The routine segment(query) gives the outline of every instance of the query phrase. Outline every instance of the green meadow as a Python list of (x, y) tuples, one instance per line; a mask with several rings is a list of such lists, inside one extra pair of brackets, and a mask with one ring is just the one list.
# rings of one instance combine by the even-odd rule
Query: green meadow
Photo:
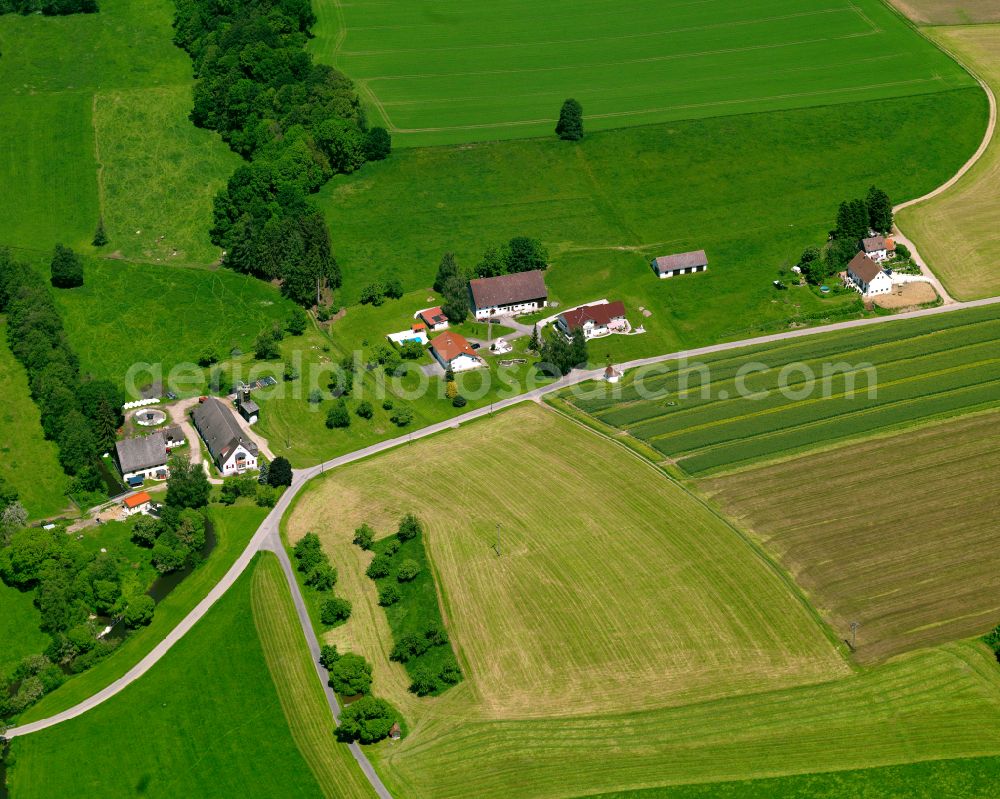
[[(924, 193), (948, 179), (976, 147), (986, 125), (987, 103), (979, 88), (879, 102), (860, 112), (847, 105), (687, 121), (597, 133), (576, 144), (547, 139), (403, 150), (352, 175), (333, 179), (319, 195), (344, 275), (343, 303), (356, 302), (362, 288), (373, 279), (398, 275), (407, 291), (427, 291), (443, 252), (453, 251), (462, 267), (473, 268), (487, 244), (522, 234), (538, 238), (549, 248), (551, 266), (545, 277), (552, 298), (565, 306), (603, 298), (624, 300), (633, 324), (644, 324), (648, 335), (604, 341), (615, 359), (653, 353), (817, 321), (859, 311), (856, 294), (824, 296), (809, 287), (777, 292), (771, 282), (796, 262), (804, 247), (823, 243), (842, 199), (863, 195), (872, 183), (884, 187), (896, 201)], [(648, 264), (654, 256), (703, 248), (709, 256), (708, 272), (658, 281)], [(344, 334), (376, 336), (392, 331), (362, 327)]]
[(335, 0), (318, 0), (313, 4), (319, 18), (314, 54), (355, 78), (375, 120), (386, 125), (403, 146), (477, 141), (551, 134), (562, 100), (573, 96), (583, 104), (588, 127), (596, 129), (835, 103), (855, 104), (970, 85), (968, 76), (921, 38), (895, 13), (878, 0), (766, 0), (750, 3), (639, 0), (624, 10), (611, 0), (592, 0), (584, 4), (566, 0), (530, 5), (514, 0), (472, 5), (453, 0), (427, 5), (395, 0), (381, 3), (343, 4)]
[(44, 650), (51, 640), (48, 635), (39, 630), (40, 614), (34, 604), (35, 593), (31, 590), (23, 592), (0, 581), (0, 641), (4, 642), (0, 650), (0, 674), (4, 674), (26, 656), (36, 654)]
[(57, 514), (70, 506), (65, 494), (69, 481), (58, 462), (58, 453), (54, 443), (46, 440), (41, 426), (39, 412), (31, 397), (25, 369), (14, 357), (7, 344), (5, 319), (0, 316), (0, 395), (5, 399), (0, 415), (0, 474), (18, 490), (20, 500), (31, 518), (41, 518)]
[(0, 196), (0, 244), (47, 252), (56, 242), (87, 249), (99, 218), (103, 216), (110, 242), (103, 250), (129, 258), (208, 264), (220, 256), (208, 239), (212, 198), (239, 160), (216, 135), (195, 128), (187, 118), (191, 103), (192, 74), (189, 57), (172, 44), (173, 4), (167, 0), (103, 0), (99, 13), (60, 17), (0, 15), (0, 135), (6, 146), (0, 149), (0, 182), (7, 188)]
[(251, 792), (258, 796), (316, 797), (321, 791), (292, 736), (257, 634), (251, 603), (252, 575), (249, 569), (185, 638), (176, 644), (152, 670), (112, 699), (85, 714), (40, 733), (14, 740), (12, 748), (15, 763), (8, 777), (12, 794), (21, 797), (87, 796), (118, 797), (202, 797), (235, 796)]
[[(89, 258), (85, 264), (85, 284), (80, 288), (52, 290), (73, 347), (80, 358), (83, 373), (124, 382), (131, 366), (137, 363), (162, 364), (164, 376), (178, 363), (194, 364), (206, 347), (213, 347), (220, 358), (227, 359), (234, 348), (251, 354), (257, 333), (277, 322), (284, 324), (293, 306), (273, 285), (229, 270), (207, 271), (203, 269), (123, 262), (111, 259)], [(37, 257), (32, 264), (45, 274), (48, 269), (48, 258)], [(143, 370), (137, 377), (140, 388), (149, 373)], [(192, 391), (202, 390), (199, 381)]]

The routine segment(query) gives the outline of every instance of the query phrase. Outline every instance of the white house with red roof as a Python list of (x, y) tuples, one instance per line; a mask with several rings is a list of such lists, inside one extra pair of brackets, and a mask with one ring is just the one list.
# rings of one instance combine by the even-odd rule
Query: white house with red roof
[(447, 329), (450, 321), (439, 306), (418, 311), (414, 318), (419, 319), (421, 323), (425, 325), (427, 330), (431, 332), (438, 332)]
[(861, 240), (859, 249), (866, 255), (873, 260), (877, 262), (882, 262), (895, 257), (895, 243), (893, 239), (885, 237), (881, 235), (875, 235)]
[(556, 324), (564, 335), (571, 336), (578, 329), (583, 330), (584, 338), (588, 340), (616, 333), (624, 334), (630, 332), (631, 328), (626, 316), (624, 304), (620, 301), (613, 301), (578, 307), (564, 312), (557, 317)]
[(431, 353), (444, 369), (450, 369), (454, 372), (458, 372), (481, 368), (486, 365), (484, 359), (472, 348), (467, 339), (456, 333), (448, 331), (432, 340), (430, 346)]
[(152, 508), (152, 498), (147, 492), (143, 491), (129, 496), (124, 499), (122, 503), (122, 516), (125, 518), (138, 514), (148, 514)]

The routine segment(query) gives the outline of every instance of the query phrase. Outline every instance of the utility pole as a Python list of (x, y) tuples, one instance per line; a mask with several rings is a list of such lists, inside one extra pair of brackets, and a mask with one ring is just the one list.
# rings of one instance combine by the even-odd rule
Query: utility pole
[(498, 522), (496, 525), (496, 531), (497, 535), (496, 542), (496, 550), (498, 557), (501, 556), (501, 529), (502, 525)]
[(856, 634), (858, 629), (860, 625), (858, 621), (853, 621), (850, 623), (851, 637), (851, 648), (854, 652), (856, 648)]

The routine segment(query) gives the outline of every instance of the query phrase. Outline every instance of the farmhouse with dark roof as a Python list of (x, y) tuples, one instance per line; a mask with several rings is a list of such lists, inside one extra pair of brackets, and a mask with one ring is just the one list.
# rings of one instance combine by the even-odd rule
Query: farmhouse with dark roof
[(257, 468), (258, 447), (256, 443), (247, 436), (237, 421), (231, 408), (218, 399), (209, 397), (195, 407), (192, 415), (195, 426), (202, 437), (216, 466), (223, 475), (237, 474)]
[(475, 319), (482, 320), (494, 316), (512, 316), (535, 311), (547, 306), (547, 289), (544, 282), (543, 274), (539, 269), (487, 278), (474, 279), (470, 281), (470, 293)]

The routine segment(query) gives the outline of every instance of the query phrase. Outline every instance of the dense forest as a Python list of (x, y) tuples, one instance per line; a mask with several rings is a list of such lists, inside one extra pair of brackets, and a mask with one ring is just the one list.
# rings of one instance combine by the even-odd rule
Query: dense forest
[(8, 250), (0, 249), (0, 312), (7, 313), (7, 337), (11, 351), (26, 369), (32, 397), (39, 408), (44, 435), (57, 444), (61, 466), (73, 479), (71, 493), (93, 491), (102, 484), (96, 468), (98, 454), (114, 445), (117, 429), (122, 423), (121, 409), (124, 399), (123, 391), (111, 381), (81, 378), (78, 356), (71, 349), (49, 287), (41, 275), (28, 265), (13, 260)]
[(174, 41), (192, 56), (196, 78), (191, 120), (198, 126), (218, 131), (231, 147), (246, 159), (215, 198), (212, 240), (225, 250), (226, 266), (267, 279), (280, 279), (286, 296), (306, 306), (317, 302), (324, 288), (340, 286), (340, 277), (324, 219), (309, 197), (336, 173), (351, 173), (368, 161), (387, 157), (392, 143), (386, 130), (369, 127), (352, 81), (332, 67), (314, 63), (305, 46), (315, 18), (308, 0), (178, 0)]

